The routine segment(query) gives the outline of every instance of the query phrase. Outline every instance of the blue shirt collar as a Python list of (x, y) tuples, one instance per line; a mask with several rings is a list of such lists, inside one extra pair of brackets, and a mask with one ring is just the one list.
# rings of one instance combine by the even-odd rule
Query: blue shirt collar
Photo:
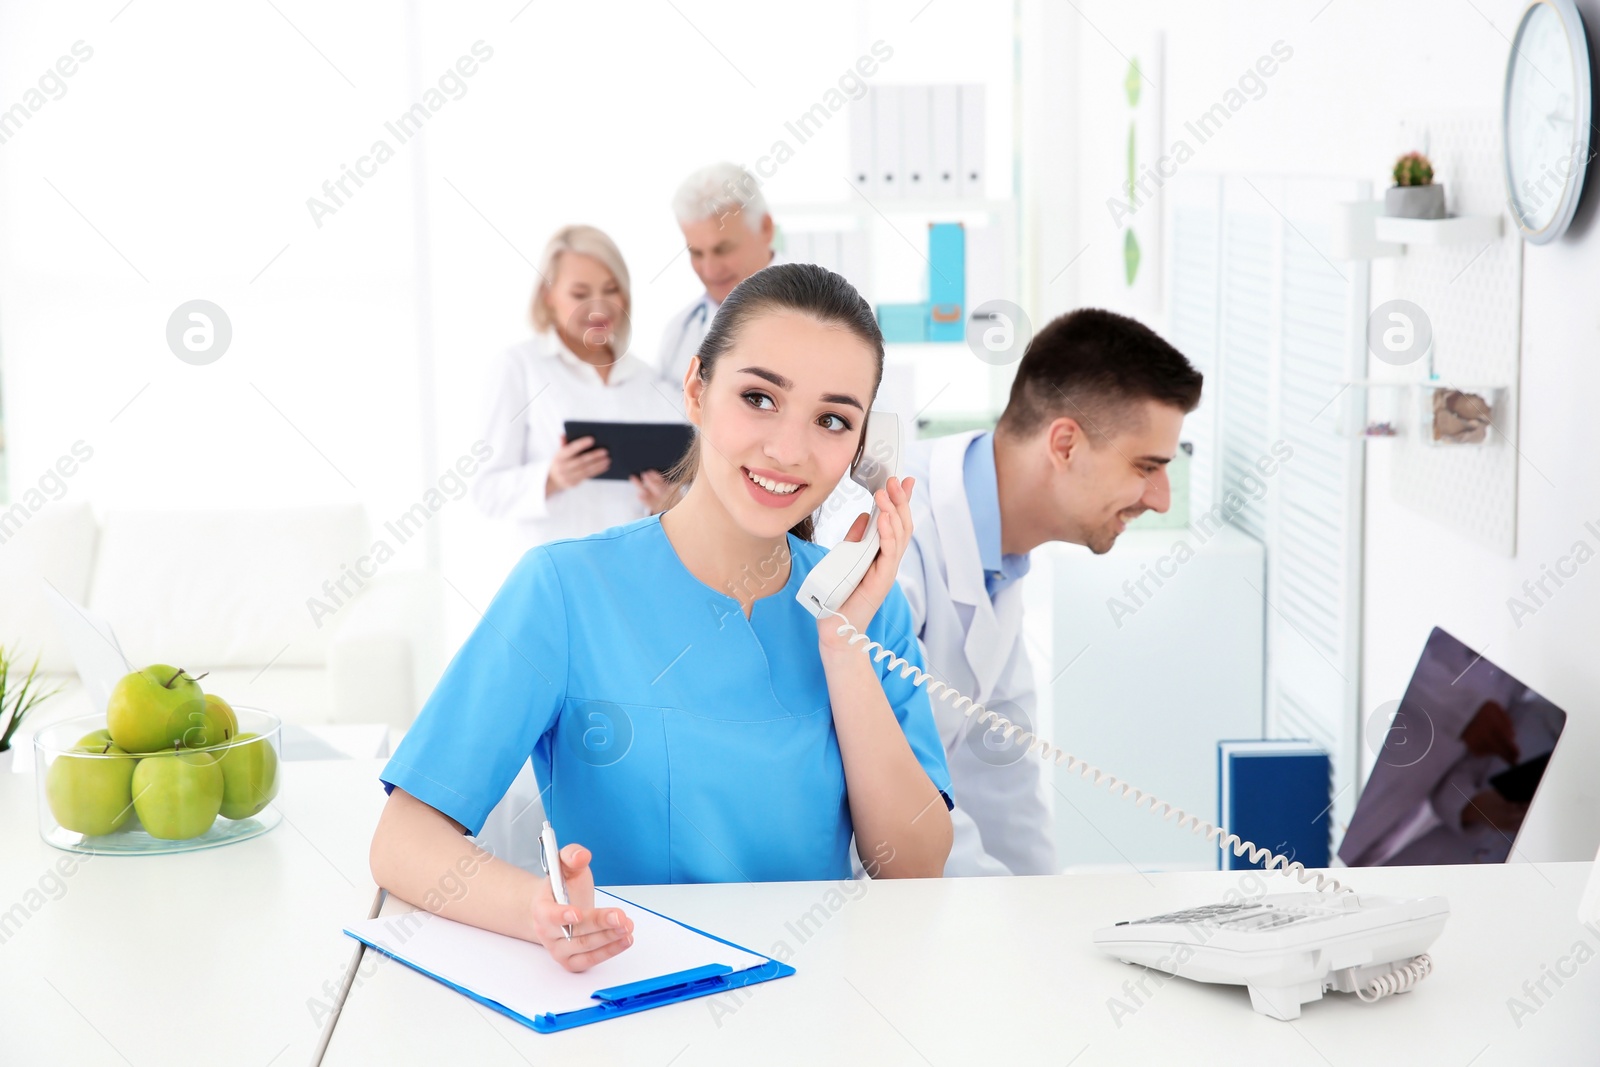
[(1028, 554), (1003, 554), (1001, 523), (993, 433), (986, 431), (975, 436), (969, 443), (963, 458), (963, 479), (982, 566), (985, 572), (986, 586), (991, 598), (1006, 586), (1026, 575), (1032, 563)]

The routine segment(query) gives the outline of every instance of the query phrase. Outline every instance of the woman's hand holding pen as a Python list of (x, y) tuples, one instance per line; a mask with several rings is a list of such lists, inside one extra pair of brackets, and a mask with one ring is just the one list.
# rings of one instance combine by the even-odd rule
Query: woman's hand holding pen
[[(913, 524), (910, 501), (915, 479), (890, 477), (883, 489), (874, 494), (874, 502), (878, 509), (879, 552), (860, 583), (838, 610), (863, 632), (881, 606), (896, 581), (900, 563), (911, 541)], [(823, 647), (847, 647), (846, 641), (836, 636), (839, 620), (830, 614), (817, 619), (819, 639)], [(865, 535), (869, 514), (861, 514), (856, 520), (845, 537), (846, 541), (860, 541)]]
[[(540, 942), (557, 962), (570, 972), (581, 972), (621, 952), (632, 944), (633, 922), (620, 908), (594, 908), (595, 893), (593, 876), (590, 867), (591, 853), (581, 845), (569, 843), (559, 851), (562, 874), (570, 904), (558, 904), (548, 880), (541, 878), (532, 903), (534, 930)], [(567, 938), (564, 927), (570, 927), (571, 939)]]

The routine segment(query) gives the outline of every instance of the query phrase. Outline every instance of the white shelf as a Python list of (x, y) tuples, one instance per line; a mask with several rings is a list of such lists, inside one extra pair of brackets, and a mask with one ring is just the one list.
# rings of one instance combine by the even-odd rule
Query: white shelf
[[(1339, 418), (1345, 425), (1340, 435), (1366, 440), (1391, 440), (1409, 437), (1429, 446), (1452, 448), (1472, 448), (1492, 444), (1495, 436), (1487, 433), (1480, 442), (1433, 440), (1428, 429), (1435, 419), (1431, 406), (1434, 392), (1440, 390), (1474, 394), (1485, 399), (1491, 413), (1489, 427), (1494, 428), (1493, 418), (1501, 412), (1509, 389), (1505, 385), (1455, 382), (1437, 378), (1421, 379), (1360, 379), (1343, 382), (1345, 389), (1367, 392), (1364, 415), (1357, 426), (1347, 417)], [(1387, 427), (1385, 432), (1372, 432), (1378, 426)]]
[(1377, 389), (1390, 388), (1413, 389), (1441, 389), (1471, 393), (1507, 388), (1504, 383), (1465, 382), (1445, 379), (1441, 377), (1425, 378), (1387, 379), (1355, 379), (1338, 382), (1342, 386), (1360, 389)]
[(1391, 217), (1383, 214), (1383, 200), (1364, 200), (1334, 204), (1332, 252), (1334, 258), (1361, 260), (1403, 255), (1408, 246), (1470, 245), (1498, 239), (1504, 231), (1503, 215), (1472, 215), (1447, 217), (1442, 219), (1416, 219)]
[(1420, 219), (1379, 216), (1374, 219), (1374, 237), (1381, 242), (1390, 242), (1408, 245), (1437, 245), (1479, 243), (1498, 238), (1502, 232), (1502, 215), (1469, 216), (1448, 217), (1441, 219)]
[(867, 197), (852, 195), (849, 199), (830, 202), (788, 203), (772, 205), (770, 210), (776, 220), (788, 217), (891, 214), (980, 214), (995, 216), (1011, 213), (1017, 208), (1013, 200), (992, 200), (913, 197), (909, 198)]
[(886, 354), (895, 353), (913, 358), (919, 355), (928, 355), (935, 356), (956, 351), (967, 351), (964, 340), (946, 342), (920, 341), (885, 341)]

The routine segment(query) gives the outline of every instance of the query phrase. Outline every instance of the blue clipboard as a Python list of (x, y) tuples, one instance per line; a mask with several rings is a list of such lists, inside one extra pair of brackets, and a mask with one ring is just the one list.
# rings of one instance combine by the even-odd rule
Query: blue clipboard
[(724, 964), (713, 964), (622, 985), (596, 990), (592, 995), (597, 1002), (593, 1007), (560, 1013), (543, 1013), (530, 1018), (481, 994), (443, 978), (346, 928), (343, 932), (372, 949), (407, 966), (476, 1001), (503, 1014), (540, 1033), (552, 1033), (795, 974), (793, 967), (608, 892), (616, 899), (729, 947), (765, 958), (766, 963), (735, 972)]

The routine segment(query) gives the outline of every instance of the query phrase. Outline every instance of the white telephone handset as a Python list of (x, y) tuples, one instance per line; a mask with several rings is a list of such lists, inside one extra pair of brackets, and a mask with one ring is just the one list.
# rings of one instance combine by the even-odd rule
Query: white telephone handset
[(797, 599), (806, 609), (819, 618), (837, 611), (859, 584), (879, 551), (878, 521), (880, 512), (875, 499), (877, 491), (886, 488), (888, 478), (898, 476), (903, 449), (903, 440), (899, 416), (875, 409), (868, 414), (863, 453), (850, 477), (874, 496), (865, 533), (859, 542), (841, 541), (810, 571), (797, 594)]
[[(878, 508), (874, 502), (862, 540), (838, 543), (807, 575), (796, 598), (815, 617), (834, 616), (842, 622), (837, 631), (876, 662), (881, 661), (970, 717), (1034, 752), (1152, 812), (1255, 862), (1315, 885), (1316, 893), (1265, 897), (1253, 903), (1213, 905), (1126, 923), (1095, 932), (1095, 942), (1116, 957), (1198, 980), (1248, 985), (1256, 1010), (1279, 1019), (1296, 1019), (1303, 1003), (1319, 999), (1325, 990), (1354, 992), (1366, 1002), (1409, 990), (1432, 970), (1425, 950), (1442, 930), (1449, 908), (1443, 899), (1360, 898), (1334, 878), (1313, 871), (1141, 791), (989, 711), (861, 633), (839, 610), (879, 552)], [(851, 477), (875, 496), (900, 469), (903, 441), (898, 416), (875, 410), (869, 414), (864, 452)], [(1173, 945), (1198, 939), (1201, 946), (1174, 960)], [(1317, 895), (1330, 889), (1336, 894), (1331, 900)]]

